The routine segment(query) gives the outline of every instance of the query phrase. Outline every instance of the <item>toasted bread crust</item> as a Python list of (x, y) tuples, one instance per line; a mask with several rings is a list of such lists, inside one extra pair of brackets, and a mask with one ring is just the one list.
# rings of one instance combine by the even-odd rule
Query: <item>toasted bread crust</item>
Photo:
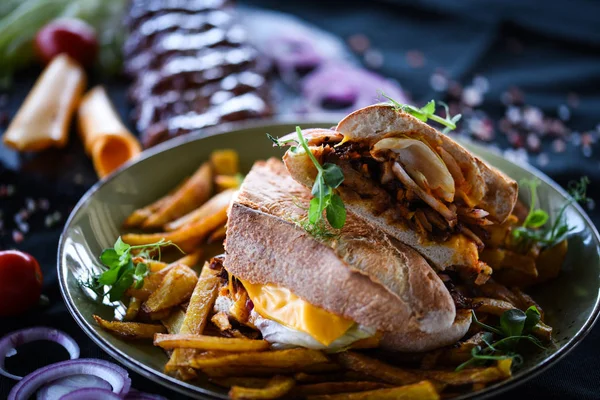
[(453, 324), (445, 330), (431, 334), (425, 333), (421, 331), (417, 331), (400, 334), (396, 332), (385, 332), (380, 343), (382, 348), (402, 352), (423, 352), (454, 344), (465, 336), (470, 326), (472, 317), (470, 310), (458, 310), (456, 314), (456, 318)]
[(488, 165), (449, 137), (409, 114), (402, 111), (397, 111), (391, 106), (384, 104), (377, 104), (360, 109), (345, 117), (336, 127), (336, 131), (343, 134), (346, 141), (365, 141), (371, 145), (383, 138), (400, 134), (425, 140), (433, 149), (441, 145), (457, 162), (471, 186), (472, 191), (469, 196), (476, 201), (476, 207), (486, 210), (490, 213), (488, 218), (495, 222), (503, 222), (511, 213), (516, 203), (518, 192), (518, 185), (515, 181), (500, 171)]
[(425, 260), (413, 250), (397, 242), (392, 242), (386, 235), (349, 213), (346, 224), (337, 237), (317, 240), (293, 222), (305, 217), (310, 192), (291, 178), (280, 161), (257, 162), (246, 178), (230, 210), (227, 232), (225, 268), (231, 273), (253, 283), (271, 283), (285, 287), (312, 304), (365, 325), (385, 331), (406, 332), (413, 331), (436, 332), (447, 330), (455, 319), (455, 307), (447, 289)]

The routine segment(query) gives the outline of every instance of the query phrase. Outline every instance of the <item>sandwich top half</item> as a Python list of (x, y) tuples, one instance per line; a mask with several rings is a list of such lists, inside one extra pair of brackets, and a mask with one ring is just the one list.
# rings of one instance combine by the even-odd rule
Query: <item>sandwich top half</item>
[(347, 216), (346, 224), (337, 234), (316, 238), (301, 227), (311, 198), (310, 190), (293, 179), (280, 160), (272, 159), (255, 164), (245, 179), (229, 210), (224, 268), (237, 285), (231, 285), (217, 301), (216, 308), (234, 317), (233, 304), (246, 296), (252, 303), (252, 311), (237, 321), (260, 329), (265, 339), (282, 346), (299, 346), (334, 350), (347, 347), (362, 339), (379, 336), (382, 347), (408, 351), (426, 350), (453, 343), (465, 334), (470, 322), (470, 315), (457, 311), (449, 291), (428, 263), (416, 251), (388, 236), (351, 212)]
[[(491, 273), (490, 268), (478, 258), (487, 232), (484, 227), (505, 222), (517, 202), (518, 186), (516, 182), (498, 170), (486, 164), (450, 138), (409, 114), (385, 104), (379, 104), (358, 110), (347, 116), (333, 129), (310, 129), (302, 132), (319, 163), (332, 163), (340, 166), (345, 178), (341, 186), (337, 189), (347, 208), (362, 219), (374, 225), (392, 237), (418, 251), (441, 271), (449, 267), (458, 267), (483, 280)], [(288, 150), (284, 157), (285, 164), (294, 179), (310, 188), (318, 171), (302, 148), (298, 147), (294, 151)], [(294, 139), (296, 132), (281, 139)]]

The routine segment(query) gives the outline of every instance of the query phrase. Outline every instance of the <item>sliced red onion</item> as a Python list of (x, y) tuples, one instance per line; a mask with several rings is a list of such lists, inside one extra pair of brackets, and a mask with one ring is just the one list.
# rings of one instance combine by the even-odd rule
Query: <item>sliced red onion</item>
[(168, 400), (168, 399), (164, 397), (159, 395), (141, 392), (137, 390), (133, 389), (125, 396), (125, 400)]
[(90, 375), (99, 376), (110, 384), (112, 388), (112, 392), (122, 397), (129, 392), (131, 385), (131, 381), (126, 370), (112, 363), (103, 360), (95, 359), (80, 359), (76, 360), (70, 360), (52, 364), (37, 370), (28, 375), (15, 385), (9, 394), (8, 400), (18, 400), (27, 399), (35, 393), (38, 388), (46, 383), (62, 378), (74, 375)]
[(276, 65), (283, 80), (289, 83), (314, 69), (323, 62), (323, 58), (316, 50), (311, 40), (305, 37), (299, 36), (284, 35), (279, 36), (275, 36), (269, 39), (265, 48), (267, 52), (267, 56), (271, 58)]
[(26, 343), (42, 340), (46, 340), (55, 342), (63, 346), (68, 351), (71, 360), (79, 358), (80, 352), (79, 347), (72, 337), (61, 331), (52, 328), (44, 327), (33, 327), (12, 332), (0, 339), (0, 374), (9, 378), (17, 380), (23, 379), (22, 377), (11, 374), (4, 369), (5, 363), (5, 358), (16, 354), (16, 347)]
[(96, 388), (82, 388), (69, 393), (61, 397), (60, 400), (122, 400), (122, 397), (116, 394), (109, 390)]
[(45, 385), (38, 391), (36, 396), (37, 400), (58, 400), (63, 396), (76, 390), (84, 388), (94, 388), (111, 390), (111, 386), (109, 383), (99, 377), (91, 375), (75, 375), (55, 380)]
[(302, 82), (302, 92), (308, 103), (308, 111), (323, 111), (350, 112), (359, 108), (387, 100), (379, 94), (383, 93), (401, 103), (407, 102), (407, 98), (399, 85), (395, 82), (370, 71), (348, 64), (336, 62), (327, 62), (305, 77)]

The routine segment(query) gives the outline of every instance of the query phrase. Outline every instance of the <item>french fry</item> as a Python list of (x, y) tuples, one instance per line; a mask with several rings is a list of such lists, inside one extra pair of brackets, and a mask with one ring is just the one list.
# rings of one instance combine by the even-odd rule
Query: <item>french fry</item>
[(205, 203), (210, 197), (212, 190), (212, 169), (211, 164), (207, 162), (201, 165), (200, 167), (184, 185), (172, 195), (169, 202), (164, 204), (154, 213), (146, 219), (142, 226), (144, 228), (158, 228), (171, 221), (184, 215)]
[(239, 173), (239, 156), (236, 150), (230, 149), (222, 149), (213, 151), (210, 156), (210, 160), (214, 169), (216, 175), (234, 175)]
[(209, 239), (208, 237), (207, 243), (210, 243), (221, 242), (225, 239), (226, 235), (226, 226), (221, 226), (223, 227), (218, 228), (210, 234)]
[(508, 378), (510, 375), (507, 376), (506, 369), (495, 366), (484, 368), (474, 368), (464, 369), (460, 371), (430, 370), (425, 370), (419, 371), (419, 374), (425, 378), (434, 380), (450, 386), (459, 386), (476, 383), (490, 383)]
[(519, 308), (525, 311), (531, 306), (535, 306), (541, 315), (541, 320), (544, 321), (544, 312), (540, 305), (536, 302), (530, 296), (525, 293), (518, 287), (515, 287), (511, 289), (517, 299)]
[(241, 175), (217, 175), (214, 179), (215, 184), (217, 192), (220, 192), (231, 189), (236, 189), (240, 187), (242, 180)]
[[(300, 371), (296, 368), (280, 368), (262, 367), (254, 366), (256, 367), (239, 366), (217, 367), (206, 368), (201, 371), (210, 377), (216, 378), (236, 376), (245, 377), (267, 377), (279, 374), (287, 374), (291, 375), (299, 372), (309, 372), (313, 373), (322, 372), (330, 372), (334, 370), (340, 370), (338, 365), (331, 363), (310, 365), (304, 368), (301, 368)], [(316, 369), (320, 369), (320, 371), (316, 371)]]
[(165, 327), (169, 334), (175, 334), (180, 333), (180, 331), (184, 321), (185, 315), (184, 311), (176, 307), (166, 318), (162, 319), (161, 318), (161, 322)]
[(492, 267), (493, 270), (512, 269), (534, 278), (538, 278), (538, 272), (536, 267), (536, 263), (534, 258), (526, 255), (522, 255), (505, 249), (491, 249), (485, 248), (480, 254), (480, 259)]
[(434, 385), (428, 381), (423, 381), (413, 384), (392, 388), (372, 390), (363, 392), (334, 394), (330, 395), (320, 395), (307, 397), (308, 400), (388, 400), (438, 400), (440, 397)]
[(484, 284), (477, 287), (477, 289), (481, 294), (482, 296), (496, 299), (506, 301), (517, 307), (520, 302), (519, 297), (512, 291), (505, 286), (490, 280)]
[(320, 383), (336, 381), (349, 381), (368, 380), (369, 376), (365, 374), (360, 373), (353, 371), (344, 371), (342, 372), (338, 372), (326, 374), (311, 374), (303, 372), (299, 372), (294, 375), (294, 379), (299, 383)]
[(165, 231), (174, 231), (192, 223), (202, 220), (210, 216), (218, 213), (224, 209), (226, 210), (230, 203), (235, 193), (235, 190), (226, 190), (210, 198), (205, 204), (185, 215), (165, 225)]
[(344, 393), (361, 392), (390, 387), (390, 385), (378, 382), (362, 381), (350, 381), (346, 382), (326, 382), (303, 385), (296, 386), (294, 390), (294, 395), (301, 397), (320, 395)]
[(131, 245), (141, 245), (150, 243), (154, 243), (162, 239), (172, 241), (185, 251), (191, 252), (197, 249), (198, 244), (213, 231), (224, 224), (227, 218), (227, 207), (224, 207), (216, 213), (182, 227), (175, 231), (169, 232), (146, 234), (138, 234), (132, 233), (123, 235), (121, 240)]
[(135, 320), (142, 304), (142, 302), (139, 298), (131, 297), (129, 301), (129, 302), (126, 313), (124, 317), (125, 322), (126, 321), (131, 321)]
[(472, 358), (471, 352), (474, 347), (479, 346), (484, 346), (484, 332), (479, 332), (474, 335), (465, 341), (459, 343), (457, 346), (448, 348), (443, 351), (439, 358), (439, 362), (446, 365), (458, 365)]
[(266, 340), (258, 340), (234, 338), (229, 338), (209, 336), (194, 334), (178, 334), (174, 335), (166, 334), (159, 334), (154, 337), (154, 345), (158, 346), (165, 349), (171, 349), (182, 348), (204, 350), (211, 350), (235, 352), (242, 352), (263, 351), (268, 349), (270, 345)]
[(544, 341), (549, 342), (551, 341), (553, 329), (551, 327), (540, 321), (532, 328), (532, 334), (540, 339)]
[(191, 364), (193, 368), (201, 369), (214, 367), (233, 366), (237, 366), (283, 368), (303, 368), (310, 365), (325, 363), (329, 361), (323, 353), (317, 350), (298, 348), (300, 349), (279, 350), (257, 353), (248, 353), (230, 354), (222, 356), (216, 356), (200, 354), (195, 357)]
[(204, 253), (202, 249), (197, 249), (197, 250), (191, 253), (187, 254), (183, 257), (177, 260), (173, 263), (171, 264), (182, 264), (192, 268), (199, 264), (199, 263), (202, 258)]
[(262, 388), (266, 386), (269, 381), (269, 378), (249, 377), (223, 377), (219, 378), (211, 378), (210, 381), (215, 384), (222, 387), (229, 388), (233, 386), (240, 386), (250, 388)]
[[(177, 333), (186, 334), (202, 334), (207, 322), (209, 313), (211, 312), (218, 294), (220, 279), (217, 274), (220, 271), (212, 270), (208, 262), (205, 263), (193, 292), (183, 320), (180, 329)], [(168, 362), (165, 367), (165, 370), (172, 373), (179, 370), (177, 365), (182, 364), (184, 360), (193, 358), (195, 351), (186, 349), (175, 349)], [(186, 375), (185, 369), (179, 372), (179, 375)]]
[(263, 388), (249, 388), (238, 386), (234, 386), (230, 389), (229, 394), (230, 399), (234, 400), (247, 399), (277, 399), (287, 394), (294, 386), (295, 382), (292, 378), (284, 376), (275, 376), (268, 381), (267, 385)]
[(123, 224), (123, 228), (132, 228), (141, 227), (144, 222), (153, 214), (157, 212), (160, 208), (164, 206), (171, 201), (172, 195), (176, 192), (187, 182), (188, 178), (186, 178), (179, 184), (170, 192), (166, 195), (160, 198), (154, 202), (142, 208), (137, 209), (131, 214), (127, 217)]
[(498, 248), (505, 247), (506, 241), (510, 232), (511, 228), (519, 222), (517, 217), (514, 215), (510, 215), (502, 224), (488, 225), (483, 228), (489, 233), (489, 237), (483, 240), (487, 248)]
[(146, 301), (150, 296), (159, 286), (163, 280), (166, 275), (176, 266), (174, 265), (170, 265), (155, 272), (151, 273), (144, 278), (144, 282), (142, 288), (138, 289), (130, 288), (126, 291), (126, 295), (130, 297), (135, 297), (141, 300)]
[(478, 305), (475, 311), (479, 312), (491, 314), (497, 316), (501, 316), (504, 312), (509, 310), (515, 308), (515, 306), (507, 301), (489, 298), (475, 297), (477, 298), (473, 298), (473, 304)]
[(564, 262), (568, 248), (568, 244), (567, 240), (564, 240), (554, 246), (541, 251), (536, 261), (536, 265), (539, 272), (536, 283), (545, 282), (558, 276)]
[(395, 385), (404, 385), (421, 381), (422, 380), (419, 375), (410, 371), (389, 365), (383, 362), (355, 352), (347, 351), (338, 354), (334, 357), (337, 362), (345, 368), (354, 371), (368, 375), (381, 381)]
[(182, 303), (190, 298), (196, 285), (198, 278), (195, 272), (185, 265), (178, 265), (170, 269), (158, 287), (149, 297), (142, 307), (146, 312), (151, 313), (163, 310)]
[(124, 339), (152, 339), (156, 333), (157, 334), (165, 333), (166, 331), (164, 326), (156, 324), (149, 324), (133, 322), (107, 321), (96, 315), (92, 315), (97, 324), (107, 331)]

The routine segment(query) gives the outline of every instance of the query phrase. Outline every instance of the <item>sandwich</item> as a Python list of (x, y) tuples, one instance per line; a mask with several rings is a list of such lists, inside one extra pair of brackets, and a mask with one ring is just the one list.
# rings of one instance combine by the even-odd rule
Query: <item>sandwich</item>
[(424, 258), (411, 248), (390, 237), (350, 211), (342, 228), (334, 234), (311, 235), (303, 227), (312, 192), (292, 178), (280, 160), (270, 159), (255, 163), (229, 207), (225, 252), (222, 262), (226, 278), (215, 303), (215, 312), (225, 314), (239, 323), (259, 330), (264, 338), (275, 348), (300, 347), (334, 351), (350, 348), (378, 347), (399, 351), (424, 351), (452, 344), (464, 336), (471, 322), (469, 310), (457, 310), (449, 290)]
[[(456, 269), (479, 284), (484, 283), (491, 273), (491, 268), (478, 258), (483, 248), (489, 226), (503, 223), (510, 215), (517, 201), (518, 187), (516, 182), (498, 170), (488, 165), (446, 135), (397, 107), (387, 104), (377, 104), (356, 111), (348, 115), (334, 129), (312, 129), (303, 131), (303, 135), (312, 153), (321, 164), (330, 163), (337, 165), (343, 172), (344, 180), (337, 190), (347, 209), (359, 218), (378, 228), (394, 239), (418, 251), (440, 272), (449, 268)], [(288, 150), (284, 156), (285, 165), (294, 179), (307, 187), (312, 187), (317, 172), (306, 151), (300, 146), (293, 151)], [(297, 135), (293, 133), (279, 140), (288, 143)]]

